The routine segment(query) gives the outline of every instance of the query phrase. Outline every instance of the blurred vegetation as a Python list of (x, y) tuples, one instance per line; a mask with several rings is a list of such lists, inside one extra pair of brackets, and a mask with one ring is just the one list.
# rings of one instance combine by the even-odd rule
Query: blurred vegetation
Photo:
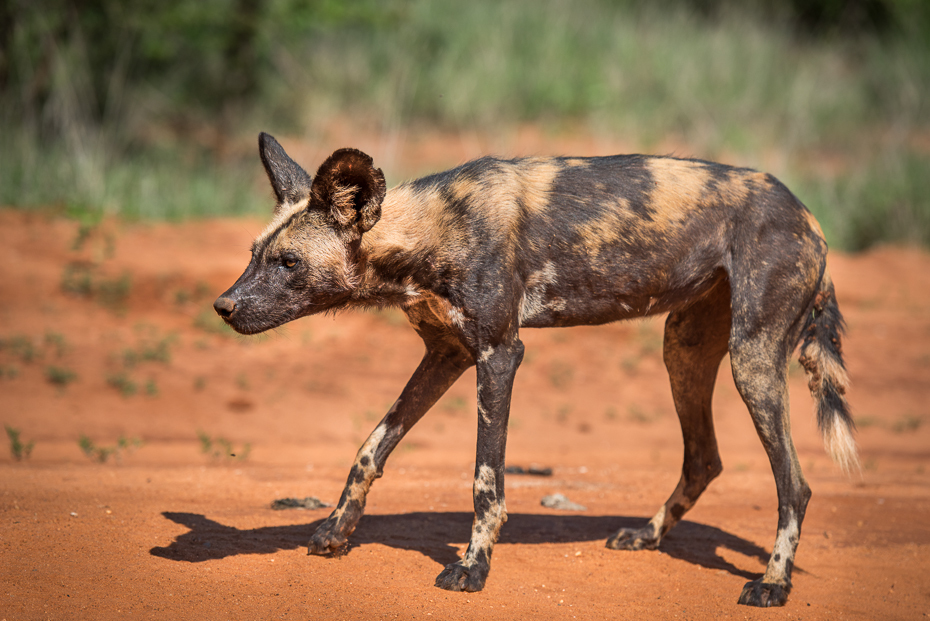
[(766, 168), (780, 176), (820, 218), (832, 244), (854, 250), (889, 241), (930, 245), (930, 3), (920, 0), (530, 0), (447, 2), (424, 0), (211, 0), (4, 0), (0, 12), (0, 204), (23, 206), (58, 204), (69, 214), (117, 214), (129, 218), (179, 218), (266, 211), (267, 199), (253, 152), (257, 130), (310, 136), (335, 119), (349, 119), (376, 133), (414, 125), (491, 132), (519, 123), (536, 123), (556, 132), (580, 126), (593, 133), (619, 135), (649, 151), (671, 141), (688, 146), (687, 154)]
[(83, 434), (79, 437), (78, 444), (84, 454), (93, 461), (103, 464), (107, 462), (110, 456), (115, 456), (115, 461), (120, 462), (124, 454), (130, 454), (143, 445), (143, 441), (137, 437), (128, 438), (124, 436), (119, 437), (116, 444), (112, 446), (99, 446), (96, 442), (86, 435)]
[(15, 461), (22, 461), (29, 458), (35, 445), (34, 440), (24, 444), (20, 439), (21, 431), (8, 425), (4, 425), (10, 444), (10, 449), (11, 455)]

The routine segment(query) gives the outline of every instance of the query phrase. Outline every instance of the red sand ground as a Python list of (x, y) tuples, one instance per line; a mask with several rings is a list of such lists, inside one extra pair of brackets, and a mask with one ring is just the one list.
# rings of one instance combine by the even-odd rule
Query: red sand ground
[[(463, 552), (469, 532), (476, 424), (474, 373), (466, 375), (402, 443), (378, 481), (347, 553), (337, 558), (307, 557), (304, 543), (327, 511), (271, 511), (274, 498), (313, 496), (334, 503), (359, 445), (400, 390), (421, 356), (421, 344), (398, 312), (306, 318), (262, 338), (240, 338), (221, 331), (209, 305), (243, 270), (258, 221), (217, 221), (180, 225), (102, 225), (81, 241), (74, 221), (0, 210), (0, 420), (35, 443), (30, 459), (15, 463), (5, 449), (0, 456), (0, 619), (647, 619), (916, 619), (930, 615), (930, 424), (930, 255), (919, 250), (884, 249), (857, 256), (832, 255), (831, 268), (849, 325), (845, 353), (854, 387), (850, 395), (858, 420), (863, 474), (847, 478), (824, 456), (803, 372), (793, 367), (791, 381), (795, 442), (814, 495), (805, 520), (790, 603), (783, 609), (757, 610), (735, 605), (743, 583), (761, 574), (776, 532), (776, 494), (769, 466), (724, 362), (715, 399), (715, 414), (725, 471), (657, 551), (619, 552), (605, 549), (604, 540), (620, 526), (644, 523), (678, 481), (681, 439), (661, 358), (661, 319), (588, 328), (523, 331), (527, 354), (514, 391), (508, 464), (552, 466), (551, 478), (511, 475), (506, 482), (510, 519), (503, 531), (485, 591), (466, 595), (433, 588), (434, 575)], [(82, 434), (101, 446), (115, 446), (120, 436), (145, 442), (96, 464), (77, 445)], [(244, 459), (203, 454), (197, 432), (227, 439)], [(539, 500), (558, 491), (588, 508), (579, 513), (544, 509)], [(118, 279), (128, 274), (128, 297), (120, 301)], [(86, 292), (63, 292), (63, 280)]]

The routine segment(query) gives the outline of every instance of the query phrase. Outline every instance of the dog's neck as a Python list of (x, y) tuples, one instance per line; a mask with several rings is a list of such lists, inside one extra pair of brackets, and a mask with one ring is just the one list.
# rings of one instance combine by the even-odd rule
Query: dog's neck
[(430, 281), (435, 269), (435, 253), (440, 241), (435, 231), (440, 230), (439, 223), (442, 204), (440, 198), (429, 193), (416, 192), (408, 186), (401, 186), (388, 191), (383, 203), (381, 217), (376, 225), (362, 236), (359, 256), (360, 284), (352, 298), (355, 304), (369, 306), (404, 305), (422, 293), (424, 284)]

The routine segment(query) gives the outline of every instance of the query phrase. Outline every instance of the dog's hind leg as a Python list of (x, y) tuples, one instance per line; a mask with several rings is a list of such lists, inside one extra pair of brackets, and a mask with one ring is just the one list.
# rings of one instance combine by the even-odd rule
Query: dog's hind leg
[(791, 588), (791, 574), (802, 523), (811, 492), (803, 476), (791, 436), (787, 386), (787, 348), (783, 342), (772, 343), (763, 332), (759, 337), (738, 344), (731, 348), (731, 358), (736, 385), (750, 411), (754, 424), (769, 458), (776, 482), (779, 510), (777, 533), (773, 551), (764, 576), (746, 584), (738, 600), (742, 604), (764, 607), (784, 605)]
[[(740, 604), (764, 607), (785, 605), (791, 586), (791, 575), (802, 523), (811, 492), (803, 476), (791, 435), (787, 384), (788, 360), (798, 341), (805, 317), (813, 299), (816, 282), (806, 281), (802, 269), (795, 278), (755, 274), (752, 282), (744, 280), (740, 289), (734, 280), (734, 308), (739, 307), (741, 312), (734, 310), (730, 346), (731, 365), (736, 386), (748, 408), (754, 424), (770, 462), (776, 485), (778, 500), (778, 527), (773, 551), (764, 576), (746, 584), (738, 600)], [(768, 291), (754, 284), (761, 281), (768, 283)]]
[(699, 300), (684, 309), (671, 313), (666, 322), (664, 345), (664, 360), (669, 373), (674, 401), (681, 425), (684, 443), (684, 456), (680, 481), (670, 497), (646, 526), (638, 529), (622, 529), (607, 541), (607, 547), (614, 549), (635, 550), (657, 548), (662, 538), (694, 504), (706, 487), (722, 470), (713, 424), (711, 405), (715, 381), (721, 360), (727, 352), (730, 329), (730, 289), (726, 278), (721, 278), (711, 291)]
[(381, 476), (387, 458), (406, 433), (429, 409), (473, 362), (468, 353), (448, 341), (427, 339), (421, 325), (419, 331), (427, 344), (427, 352), (400, 396), (360, 449), (348, 476), (347, 482), (337, 506), (330, 516), (321, 524), (312, 536), (308, 544), (309, 554), (327, 554), (335, 551), (343, 545), (354, 530), (363, 513), (367, 494), (374, 480)]

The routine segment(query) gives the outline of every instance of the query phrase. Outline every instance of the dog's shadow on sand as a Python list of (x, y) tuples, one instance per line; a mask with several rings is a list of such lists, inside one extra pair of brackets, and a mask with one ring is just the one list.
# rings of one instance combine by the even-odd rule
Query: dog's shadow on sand
[[(164, 512), (164, 517), (189, 529), (168, 546), (151, 548), (150, 555), (176, 561), (193, 563), (243, 554), (267, 554), (304, 547), (323, 519), (301, 524), (243, 529), (227, 526), (199, 514)], [(363, 516), (348, 545), (340, 553), (351, 554), (352, 548), (371, 543), (377, 543), (424, 554), (442, 566), (459, 559), (457, 546), (450, 542), (450, 536), (460, 535), (464, 544), (471, 529), (473, 514), (463, 512), (415, 512), (399, 514)], [(620, 528), (639, 528), (647, 524), (647, 519), (609, 516), (553, 515), (516, 513), (509, 515), (499, 541), (504, 544), (529, 544), (583, 542), (605, 540)], [(720, 529), (689, 521), (682, 521), (660, 544), (659, 550), (673, 557), (705, 568), (723, 570), (748, 580), (757, 578), (760, 574), (744, 571), (726, 560), (717, 552), (721, 547), (767, 563), (769, 554), (762, 547)]]

